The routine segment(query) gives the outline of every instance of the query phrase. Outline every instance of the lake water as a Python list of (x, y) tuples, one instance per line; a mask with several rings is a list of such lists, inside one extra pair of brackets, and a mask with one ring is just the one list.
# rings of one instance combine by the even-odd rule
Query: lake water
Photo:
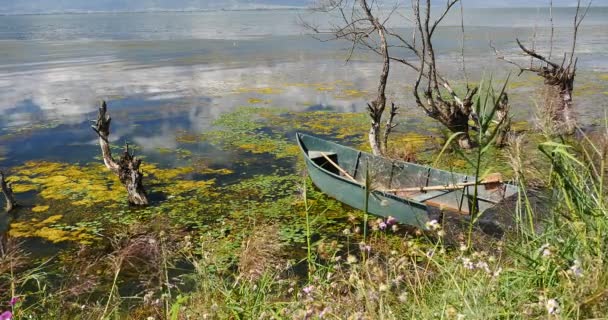
[[(326, 24), (324, 16), (303, 10), (270, 10), (266, 11), (229, 11), (166, 13), (133, 13), (0, 16), (0, 167), (12, 168), (31, 160), (45, 160), (86, 163), (97, 161), (99, 150), (89, 120), (95, 119), (99, 99), (107, 99), (113, 119), (112, 143), (121, 144), (127, 140), (135, 144), (146, 160), (169, 168), (183, 164), (184, 160), (162, 151), (186, 148), (188, 152), (204, 157), (208, 167), (228, 167), (240, 173), (273, 172), (277, 168), (267, 166), (272, 157), (230, 150), (204, 140), (184, 147), (183, 135), (200, 135), (212, 129), (214, 122), (220, 115), (249, 106), (274, 107), (297, 112), (320, 110), (344, 112), (363, 111), (377, 80), (380, 66), (375, 56), (361, 52), (349, 63), (344, 62), (349, 44), (341, 42), (321, 42), (312, 38), (299, 23), (300, 19)], [(507, 56), (518, 58), (519, 52), (515, 44), (516, 37), (529, 41), (536, 32), (540, 44), (547, 42), (547, 9), (471, 9), (466, 11), (466, 52), (468, 77), (476, 82), (483, 77), (504, 77), (510, 69), (505, 63), (497, 61), (489, 45), (490, 40)], [(608, 60), (608, 8), (592, 8), (581, 31), (577, 52), (580, 59), (578, 81), (584, 94), (575, 99), (583, 123), (591, 124), (606, 107)], [(460, 40), (458, 16), (452, 14), (438, 31), (435, 41), (442, 70), (456, 82), (463, 80), (460, 70)], [(396, 66), (392, 70), (389, 97), (402, 106), (402, 123), (413, 123), (425, 117), (414, 105), (409, 93), (413, 73)], [(538, 82), (532, 74), (512, 79), (516, 86), (512, 100), (517, 118), (529, 119)], [(555, 12), (556, 30), (555, 53), (568, 49), (572, 10), (557, 8)], [(405, 34), (409, 34), (409, 26), (395, 18), (389, 23)], [(283, 161), (278, 164), (293, 173), (293, 161)], [(218, 183), (234, 182), (234, 178), (218, 178)], [(24, 201), (34, 206), (34, 198)], [(246, 165), (242, 157), (250, 157)]]

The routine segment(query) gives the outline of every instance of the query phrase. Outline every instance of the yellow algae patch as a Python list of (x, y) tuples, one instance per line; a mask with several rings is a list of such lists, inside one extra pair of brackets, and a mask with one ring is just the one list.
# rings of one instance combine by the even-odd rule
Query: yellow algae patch
[(349, 99), (362, 98), (368, 95), (368, 92), (354, 89), (347, 89), (349, 90), (344, 90), (334, 96), (335, 98), (340, 99)]
[(37, 190), (37, 186), (36, 186), (32, 184), (16, 183), (12, 183), (11, 186), (14, 193), (21, 193)]
[(268, 94), (278, 94), (283, 92), (285, 90), (276, 88), (268, 87), (261, 87), (259, 88), (240, 88), (236, 89), (237, 94), (238, 93), (249, 93)]
[(22, 167), (18, 168), (17, 172), (21, 175), (27, 176), (42, 175), (50, 175), (57, 172), (61, 171), (63, 167), (63, 164), (54, 162), (40, 161), (39, 162), (33, 161), (29, 161)]
[(367, 131), (367, 119), (365, 114), (359, 113), (341, 113), (318, 111), (317, 112), (297, 113), (289, 113), (282, 117), (279, 116), (269, 119), (271, 124), (274, 125), (309, 131), (324, 135), (333, 135), (337, 138), (342, 139), (349, 137), (358, 136)]
[(10, 225), (9, 235), (16, 238), (29, 237), (39, 237), (55, 243), (66, 241), (75, 241), (84, 244), (89, 244), (96, 239), (95, 236), (88, 234), (86, 228), (84, 227), (73, 228), (68, 231), (60, 229), (53, 224), (62, 219), (62, 215), (53, 215), (42, 221), (34, 219), (24, 222), (15, 222)]
[(26, 182), (30, 185), (36, 185), (40, 191), (39, 195), (48, 200), (70, 200), (77, 205), (90, 205), (124, 198), (124, 190), (117, 177), (107, 171), (103, 165), (99, 164), (83, 166), (54, 162), (40, 161), (31, 161), (20, 167), (16, 168), (20, 181)]
[[(115, 205), (125, 200), (126, 194), (124, 187), (115, 175), (110, 172), (101, 164), (92, 164), (84, 166), (61, 163), (46, 162), (42, 161), (36, 162), (27, 162), (23, 167), (14, 168), (18, 174), (19, 185), (22, 190), (39, 190), (39, 196), (47, 200), (67, 201), (73, 205), (82, 206), (90, 206), (110, 203)], [(186, 175), (195, 174), (232, 174), (231, 170), (223, 168), (215, 169), (204, 167), (183, 167), (168, 169), (162, 169), (153, 164), (143, 164), (141, 168), (145, 176), (144, 185), (150, 189), (175, 194), (193, 191), (203, 194), (209, 194), (215, 180), (200, 181), (188, 180)], [(43, 212), (48, 210), (48, 206), (39, 205), (33, 208), (32, 212)]]
[(174, 152), (174, 150), (172, 149), (161, 147), (157, 148), (156, 147), (156, 151), (157, 151), (162, 154), (169, 154)]
[(604, 73), (606, 74), (601, 74), (597, 77), (601, 80), (603, 80), (608, 81), (608, 73)]
[(256, 104), (263, 103), (264, 101), (264, 99), (254, 98), (250, 98), (246, 101), (250, 104)]
[(47, 205), (39, 205), (32, 208), (33, 213), (34, 212), (43, 212), (48, 210), (49, 208), (49, 206)]
[(183, 143), (196, 143), (200, 141), (200, 137), (197, 135), (192, 133), (186, 132), (181, 132), (176, 138), (176, 142)]
[(511, 123), (511, 130), (516, 131), (524, 131), (530, 129), (531, 126), (530, 125), (527, 121), (516, 121)]
[(166, 182), (164, 181), (170, 182), (178, 177), (195, 172), (192, 167), (181, 167), (169, 169), (162, 169), (153, 164), (142, 164), (141, 168), (144, 175), (153, 177), (151, 178), (160, 182)]
[(195, 192), (202, 195), (215, 196), (219, 195), (219, 193), (213, 191), (213, 186), (216, 180), (212, 179), (211, 180), (197, 181), (190, 180), (186, 180), (180, 181), (174, 184), (167, 192), (174, 195), (182, 194), (188, 192)]
[(317, 87), (316, 90), (319, 91), (323, 92), (328, 91), (333, 91), (334, 89), (334, 87), (324, 86), (319, 86), (321, 87)]
[(421, 149), (425, 146), (434, 141), (432, 136), (425, 135), (414, 132), (409, 132), (409, 133), (398, 135), (396, 135), (390, 139), (389, 143), (392, 147), (396, 149), (401, 148), (406, 148), (410, 150), (416, 151)]

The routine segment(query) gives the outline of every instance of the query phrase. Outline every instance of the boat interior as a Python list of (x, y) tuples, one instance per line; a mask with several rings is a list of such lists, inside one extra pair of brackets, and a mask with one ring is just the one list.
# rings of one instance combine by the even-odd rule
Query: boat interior
[[(368, 174), (372, 190), (410, 201), (421, 203), (445, 211), (455, 212), (459, 214), (469, 214), (474, 208), (473, 199), (478, 199), (475, 205), (481, 213), (516, 192), (516, 187), (502, 182), (501, 177), (496, 175), (479, 183), (475, 191), (475, 177), (436, 169), (415, 164), (379, 157), (349, 148), (337, 152), (308, 150), (307, 154), (311, 160), (323, 169), (361, 186), (365, 185), (366, 176)], [(477, 197), (473, 196), (477, 191)]]

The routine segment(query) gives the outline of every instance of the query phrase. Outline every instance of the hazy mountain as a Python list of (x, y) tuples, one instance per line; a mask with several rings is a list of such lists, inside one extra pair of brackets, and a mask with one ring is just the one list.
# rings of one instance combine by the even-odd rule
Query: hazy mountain
[[(142, 11), (165, 10), (202, 10), (225, 9), (252, 9), (286, 7), (305, 7), (316, 0), (0, 0), (0, 13), (33, 13), (66, 12), (109, 11)], [(533, 7), (544, 6), (548, 5), (548, 0), (464, 0), (465, 6), (472, 7)], [(576, 5), (576, 0), (553, 0), (555, 6), (571, 6)], [(608, 0), (594, 0), (594, 6), (608, 6)], [(380, 0), (386, 4), (394, 4), (393, 0)], [(438, 5), (444, 4), (446, 0), (435, 0)], [(407, 0), (399, 0), (403, 5), (410, 2)]]

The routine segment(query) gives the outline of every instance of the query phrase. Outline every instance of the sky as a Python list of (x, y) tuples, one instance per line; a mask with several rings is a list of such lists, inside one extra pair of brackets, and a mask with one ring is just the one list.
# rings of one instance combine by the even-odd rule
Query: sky
[[(315, 0), (0, 0), (0, 13), (42, 13), (76, 11), (138, 11), (161, 10), (184, 10), (217, 9), (247, 9), (283, 6), (294, 7), (305, 7)], [(537, 7), (546, 5), (549, 0), (463, 0), (465, 5), (471, 7), (517, 7), (528, 6)], [(572, 6), (576, 4), (576, 0), (553, 0), (555, 6)], [(593, 5), (598, 6), (608, 6), (608, 0), (594, 0)], [(446, 0), (437, 0), (437, 4), (442, 4)], [(392, 4), (393, 0), (380, 0)], [(404, 3), (410, 2), (406, 0), (399, 0)]]

